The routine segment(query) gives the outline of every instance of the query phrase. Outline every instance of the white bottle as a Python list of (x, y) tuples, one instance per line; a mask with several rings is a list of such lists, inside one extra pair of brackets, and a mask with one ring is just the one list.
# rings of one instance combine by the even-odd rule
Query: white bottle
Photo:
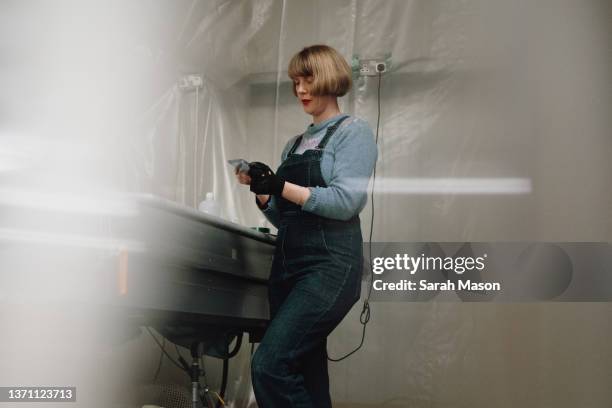
[(212, 192), (207, 192), (205, 200), (199, 204), (198, 209), (203, 212), (215, 216), (220, 216), (220, 208), (218, 204), (214, 199), (214, 196)]

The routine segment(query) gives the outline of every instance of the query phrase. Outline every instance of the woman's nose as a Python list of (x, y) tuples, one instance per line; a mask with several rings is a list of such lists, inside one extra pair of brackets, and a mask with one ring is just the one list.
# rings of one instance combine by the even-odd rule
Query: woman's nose
[(305, 94), (306, 92), (306, 91), (302, 84), (300, 83), (299, 82), (296, 86), (296, 92), (299, 94)]

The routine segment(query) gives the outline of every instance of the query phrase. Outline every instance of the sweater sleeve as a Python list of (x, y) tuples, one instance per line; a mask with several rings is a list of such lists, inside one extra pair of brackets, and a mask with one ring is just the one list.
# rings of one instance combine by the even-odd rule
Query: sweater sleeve
[(357, 120), (350, 126), (338, 129), (339, 134), (331, 140), (336, 139), (335, 143), (333, 167), (330, 181), (327, 187), (312, 187), (310, 196), (303, 206), (303, 210), (328, 218), (343, 220), (347, 220), (351, 218), (362, 210), (367, 200), (367, 189), (376, 161), (378, 153), (372, 132), (365, 120)]

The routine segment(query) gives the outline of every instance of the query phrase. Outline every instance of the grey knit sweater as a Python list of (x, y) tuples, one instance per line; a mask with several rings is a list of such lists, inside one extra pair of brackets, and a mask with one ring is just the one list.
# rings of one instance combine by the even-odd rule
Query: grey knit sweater
[[(323, 152), (321, 163), (321, 172), (327, 187), (310, 187), (311, 193), (309, 199), (303, 204), (302, 209), (323, 217), (341, 220), (347, 220), (360, 212), (365, 206), (367, 199), (367, 187), (374, 168), (377, 157), (377, 147), (371, 129), (365, 120), (355, 117), (348, 117), (340, 126), (329, 140)], [(347, 114), (341, 114), (315, 125), (311, 123), (306, 130), (301, 143), (295, 153), (301, 154), (304, 150), (314, 148), (323, 137), (328, 126)], [(279, 227), (279, 212), (276, 205), (276, 199), (273, 195), (262, 212), (274, 226)], [(281, 160), (285, 160), (298, 135), (290, 139), (283, 150)]]

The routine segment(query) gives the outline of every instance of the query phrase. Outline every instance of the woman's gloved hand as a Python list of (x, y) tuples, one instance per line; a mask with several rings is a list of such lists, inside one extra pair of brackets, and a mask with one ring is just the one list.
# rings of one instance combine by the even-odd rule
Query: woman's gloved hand
[(250, 191), (256, 194), (267, 194), (280, 195), (284, 189), (285, 180), (275, 174), (266, 164), (259, 162), (253, 162), (248, 164), (250, 168), (247, 174), (251, 177)]

